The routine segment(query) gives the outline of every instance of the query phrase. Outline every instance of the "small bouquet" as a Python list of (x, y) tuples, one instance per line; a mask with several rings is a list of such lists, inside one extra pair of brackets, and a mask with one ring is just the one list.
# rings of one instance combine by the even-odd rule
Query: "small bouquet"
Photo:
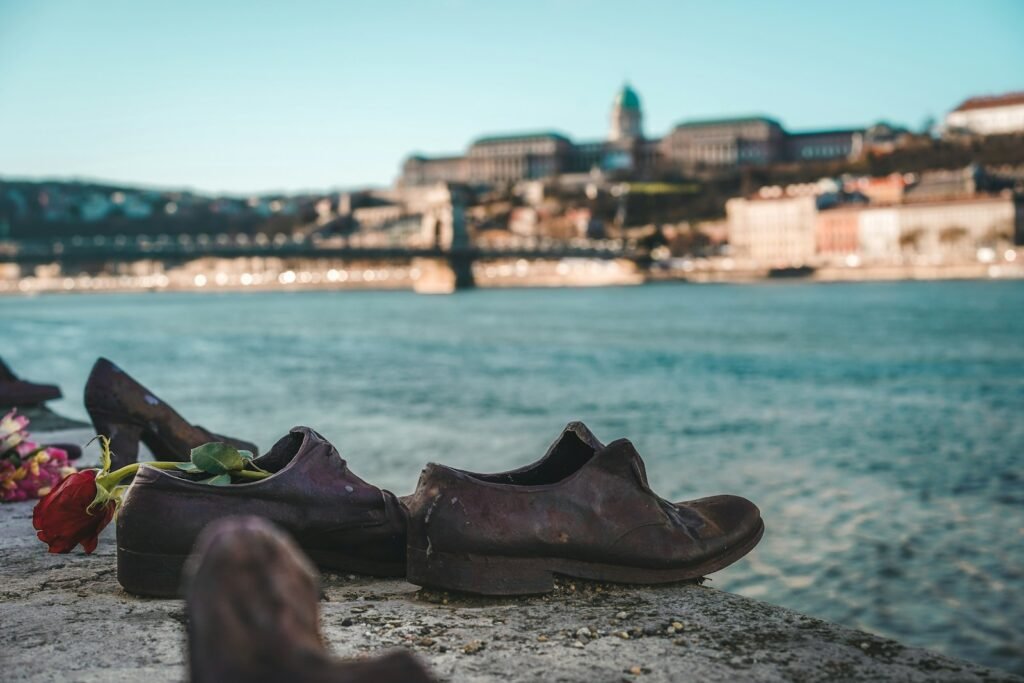
[(31, 440), (27, 428), (30, 422), (27, 417), (18, 415), (16, 409), (12, 409), (0, 421), (0, 502), (13, 502), (45, 497), (63, 480), (77, 470), (69, 464), (68, 453), (64, 449), (52, 446), (41, 446)]

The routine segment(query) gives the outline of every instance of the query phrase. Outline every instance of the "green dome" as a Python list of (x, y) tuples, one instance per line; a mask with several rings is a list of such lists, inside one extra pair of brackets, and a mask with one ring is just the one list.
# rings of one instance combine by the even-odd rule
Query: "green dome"
[(625, 109), (636, 110), (640, 110), (640, 102), (639, 97), (628, 83), (623, 86), (616, 99), (616, 106)]

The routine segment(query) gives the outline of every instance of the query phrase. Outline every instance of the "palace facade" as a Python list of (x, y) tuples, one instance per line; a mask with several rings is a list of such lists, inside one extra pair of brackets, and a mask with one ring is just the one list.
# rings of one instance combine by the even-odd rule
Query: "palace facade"
[(605, 140), (575, 142), (559, 132), (546, 131), (482, 137), (474, 141), (464, 155), (430, 157), (414, 154), (403, 163), (399, 186), (412, 186), (449, 182), (489, 185), (599, 171), (605, 174), (644, 178), (659, 170), (694, 171), (768, 165), (787, 161), (804, 162), (850, 159), (860, 156), (872, 137), (872, 130), (846, 129), (790, 133), (776, 120), (766, 117), (729, 118), (681, 122), (662, 138), (646, 138), (643, 131), (643, 114), (639, 95), (626, 83), (616, 96), (611, 111), (609, 133)]

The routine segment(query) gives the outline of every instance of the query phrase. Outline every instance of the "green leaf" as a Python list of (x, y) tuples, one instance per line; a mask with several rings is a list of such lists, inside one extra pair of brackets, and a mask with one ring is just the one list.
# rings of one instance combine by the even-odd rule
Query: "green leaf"
[(202, 483), (217, 486), (223, 486), (231, 484), (231, 478), (230, 474), (224, 473), (199, 481)]
[(200, 446), (191, 450), (191, 462), (200, 470), (214, 475), (243, 470), (245, 461), (237, 449), (228, 444), (219, 442), (211, 442)]
[(180, 470), (190, 473), (196, 473), (201, 471), (194, 463), (190, 462), (184, 463), (177, 463), (176, 467)]
[(241, 457), (246, 461), (250, 461), (254, 458), (254, 454), (250, 451), (246, 450), (239, 450), (238, 452)]

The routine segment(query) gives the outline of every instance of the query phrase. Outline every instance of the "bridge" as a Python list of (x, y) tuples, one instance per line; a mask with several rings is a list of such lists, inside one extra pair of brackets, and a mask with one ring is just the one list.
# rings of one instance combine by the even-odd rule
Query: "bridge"
[(649, 255), (630, 241), (583, 239), (558, 240), (537, 237), (511, 236), (501, 242), (472, 244), (467, 233), (463, 206), (457, 190), (447, 188), (418, 216), (419, 228), (410, 235), (397, 235), (387, 230), (343, 236), (324, 236), (316, 232), (274, 236), (238, 234), (232, 235), (80, 236), (64, 240), (42, 241), (23, 240), (0, 245), (0, 262), (29, 267), (57, 263), (63, 268), (101, 267), (106, 264), (157, 261), (170, 265), (178, 265), (199, 259), (273, 258), (338, 259), (357, 261), (414, 261), (425, 274), (422, 291), (449, 291), (473, 286), (472, 262), (483, 260), (520, 259), (626, 259), (644, 263)]

